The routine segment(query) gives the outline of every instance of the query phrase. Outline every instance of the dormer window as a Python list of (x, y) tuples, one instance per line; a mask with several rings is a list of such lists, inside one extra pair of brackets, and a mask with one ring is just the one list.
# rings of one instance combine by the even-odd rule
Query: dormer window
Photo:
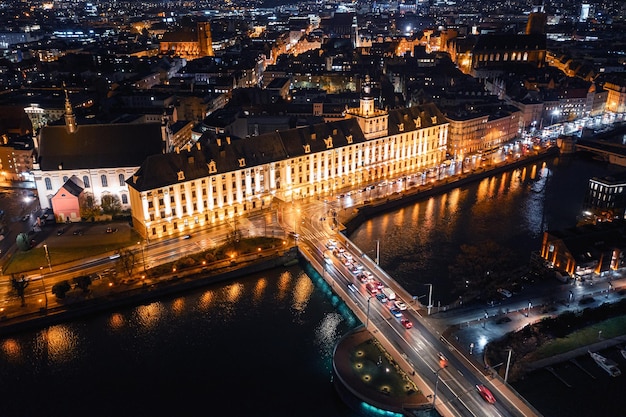
[(179, 181), (183, 181), (185, 178), (184, 172), (181, 170), (182, 171), (178, 171), (177, 176)]
[(311, 152), (310, 146), (309, 144), (305, 144), (304, 146), (303, 144), (304, 152), (305, 153), (307, 154)]
[(212, 160), (207, 164), (208, 168), (210, 174), (214, 174), (217, 173), (216, 164), (214, 160)]
[(246, 158), (240, 158), (238, 159), (239, 167), (244, 167), (246, 166), (245, 159)]
[(346, 138), (346, 140), (348, 144), (352, 144), (353, 142), (353, 136), (351, 135), (347, 135)]
[(398, 123), (398, 130), (401, 132), (405, 131), (404, 130), (404, 123), (400, 123), (399, 125)]
[(326, 139), (324, 139), (324, 143), (326, 144), (326, 148), (329, 149), (333, 148), (333, 140), (332, 136), (330, 136)]
[(419, 118), (414, 119), (414, 121), (416, 128), (421, 128), (421, 118), (417, 117)]
[(433, 116), (432, 115), (431, 120), (433, 124), (437, 124), (437, 116)]

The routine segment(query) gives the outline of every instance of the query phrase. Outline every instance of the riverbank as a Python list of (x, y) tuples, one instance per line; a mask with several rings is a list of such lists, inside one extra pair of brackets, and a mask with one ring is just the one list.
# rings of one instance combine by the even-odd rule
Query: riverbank
[(83, 296), (76, 296), (47, 309), (39, 299), (37, 308), (26, 314), (7, 316), (5, 307), (1, 309), (0, 324), (0, 337), (26, 330), (52, 325), (78, 317), (98, 313), (125, 306), (152, 302), (166, 296), (170, 296), (212, 284), (279, 267), (298, 259), (298, 252), (294, 246), (285, 250), (277, 250), (246, 258), (242, 257), (236, 261), (225, 260), (209, 269), (202, 267), (170, 272), (156, 277), (127, 279), (116, 285), (99, 280), (89, 287), (89, 292)]
[(342, 232), (347, 236), (351, 234), (364, 222), (377, 215), (395, 210), (399, 208), (452, 190), (483, 179), (498, 174), (559, 155), (559, 150), (555, 145), (535, 154), (521, 158), (513, 162), (501, 163), (487, 167), (483, 167), (455, 178), (446, 178), (440, 181), (414, 188), (410, 188), (400, 193), (393, 194), (387, 198), (376, 200), (362, 206), (340, 210), (338, 212), (339, 221), (343, 226)]

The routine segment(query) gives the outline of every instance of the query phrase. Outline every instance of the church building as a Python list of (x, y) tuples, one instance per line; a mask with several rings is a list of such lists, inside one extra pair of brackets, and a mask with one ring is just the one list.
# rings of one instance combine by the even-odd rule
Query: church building
[(36, 159), (33, 164), (33, 173), (42, 210), (52, 208), (58, 221), (80, 221), (80, 215), (74, 211), (74, 216), (67, 215), (66, 210), (60, 210), (58, 215), (53, 203), (58, 192), (67, 193), (68, 188), (75, 189), (77, 184), (82, 188), (84, 193), (90, 193), (98, 205), (101, 201), (102, 196), (108, 194), (116, 197), (121, 203), (122, 209), (130, 209), (130, 204), (126, 179), (132, 175), (149, 155), (160, 154), (166, 151), (169, 142), (167, 128), (161, 123), (93, 124), (78, 125), (66, 90), (64, 125), (46, 125), (41, 128), (35, 151)]

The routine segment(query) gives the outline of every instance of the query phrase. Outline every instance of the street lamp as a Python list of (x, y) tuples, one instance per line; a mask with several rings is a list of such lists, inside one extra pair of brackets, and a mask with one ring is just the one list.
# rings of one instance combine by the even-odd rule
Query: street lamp
[(369, 318), (370, 302), (372, 297), (370, 296), (367, 301), (367, 310), (366, 325), (366, 329), (368, 328), (369, 322)]
[(447, 365), (444, 365), (443, 367), (439, 369), (435, 372), (436, 376), (435, 388), (434, 389), (433, 400), (432, 407), (435, 408), (436, 403), (437, 393), (439, 378), (439, 373), (447, 367)]
[(378, 240), (376, 240), (376, 256), (375, 261), (376, 265), (379, 265), (380, 257), (380, 241)]
[(573, 293), (570, 289), (569, 293), (568, 304), (568, 308), (570, 305), (573, 297)]
[(145, 274), (146, 271), (146, 264), (144, 248), (143, 244), (141, 242), (137, 242), (138, 246), (139, 244), (142, 252), (143, 268)]
[(431, 310), (432, 306), (432, 293), (433, 285), (429, 283), (425, 284), (423, 284), (429, 286), (429, 296), (427, 310), (427, 315), (430, 315)]
[(530, 300), (528, 302), (528, 307), (526, 315), (526, 317), (529, 317), (530, 309), (532, 308), (532, 304)]
[[(551, 126), (553, 123), (554, 117), (557, 116), (557, 119), (560, 114), (560, 110), (558, 108), (554, 110), (551, 115)], [(558, 119), (557, 120), (558, 122)]]
[(504, 379), (505, 384), (506, 383), (508, 379), (508, 376), (510, 364), (512, 352), (512, 350), (510, 347), (508, 350), (508, 355), (506, 367)]

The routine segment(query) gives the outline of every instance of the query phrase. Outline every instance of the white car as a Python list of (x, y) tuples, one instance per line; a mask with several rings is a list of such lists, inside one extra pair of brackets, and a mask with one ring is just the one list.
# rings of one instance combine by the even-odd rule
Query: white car
[(402, 311), (407, 309), (407, 306), (403, 301), (399, 300), (395, 300), (394, 303), (395, 307)]
[(512, 295), (512, 293), (508, 290), (502, 288), (499, 288), (498, 290), (497, 288), (497, 292), (503, 296), (507, 298), (510, 298)]
[(351, 260), (353, 259), (351, 258), (353, 258), (351, 254), (347, 252), (344, 252), (343, 255), (346, 259)]

